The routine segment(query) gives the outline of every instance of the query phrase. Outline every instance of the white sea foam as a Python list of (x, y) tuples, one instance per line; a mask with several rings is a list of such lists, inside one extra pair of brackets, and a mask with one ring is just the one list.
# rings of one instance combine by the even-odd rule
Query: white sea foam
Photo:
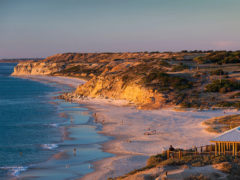
[(53, 127), (59, 127), (61, 125), (57, 123), (53, 123), (51, 124), (44, 124), (44, 126)]
[(59, 146), (56, 144), (43, 144), (40, 146), (44, 149), (45, 149), (51, 150), (56, 148)]
[(0, 167), (0, 169), (10, 170), (9, 171), (9, 172), (12, 176), (16, 176), (16, 177), (20, 175), (20, 173), (27, 170), (29, 168), (25, 166), (10, 166), (8, 167)]
[(58, 127), (60, 125), (56, 123), (54, 123), (49, 125), (52, 127)]

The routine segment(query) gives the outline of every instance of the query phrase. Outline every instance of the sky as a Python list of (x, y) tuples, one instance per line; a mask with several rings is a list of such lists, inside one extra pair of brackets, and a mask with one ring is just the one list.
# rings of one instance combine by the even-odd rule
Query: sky
[(148, 51), (165, 51), (196, 50), (239, 50), (240, 48), (240, 0), (0, 0), (0, 58), (44, 57), (58, 53), (71, 52), (125, 52)]

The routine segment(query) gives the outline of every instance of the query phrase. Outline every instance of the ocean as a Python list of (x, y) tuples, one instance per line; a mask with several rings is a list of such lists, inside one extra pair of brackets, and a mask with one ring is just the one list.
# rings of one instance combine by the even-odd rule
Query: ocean
[(101, 144), (109, 140), (110, 138), (97, 133), (101, 126), (93, 122), (92, 112), (83, 105), (74, 103), (65, 102), (54, 97), (64, 92), (73, 90), (71, 87), (57, 83), (51, 82), (41, 82), (20, 78), (10, 76), (16, 64), (10, 63), (0, 63), (0, 175), (1, 179), (14, 179), (12, 178), (55, 180), (76, 179), (84, 175), (93, 171), (92, 162), (99, 160), (103, 158), (113, 156), (101, 150)]

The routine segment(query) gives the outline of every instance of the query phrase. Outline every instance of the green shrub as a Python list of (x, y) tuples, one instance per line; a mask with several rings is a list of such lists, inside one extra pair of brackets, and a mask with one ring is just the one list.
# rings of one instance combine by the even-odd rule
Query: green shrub
[(206, 91), (211, 92), (220, 92), (222, 93), (229, 92), (240, 89), (240, 84), (239, 82), (234, 80), (223, 79), (221, 80), (215, 80), (211, 83), (206, 86)]
[(229, 51), (215, 51), (210, 53), (205, 56), (201, 56), (194, 58), (194, 62), (195, 61), (200, 64), (211, 63), (223, 64), (232, 63), (240, 63), (240, 51), (233, 52)]
[(175, 72), (182, 71), (189, 68), (189, 66), (183, 64), (183, 63), (179, 63), (181, 64), (175, 65), (173, 66), (172, 71)]
[(227, 75), (228, 73), (223, 71), (222, 69), (216, 69), (218, 70), (214, 70), (209, 73), (212, 75)]
[(166, 154), (164, 153), (160, 154), (158, 154), (154, 156), (151, 156), (147, 161), (147, 166), (154, 166), (158, 164), (164, 160), (166, 159)]
[(179, 91), (193, 87), (192, 86), (192, 82), (191, 82), (186, 79), (182, 77), (171, 76), (163, 72), (152, 72), (143, 78), (143, 81), (144, 85), (149, 86), (155, 87), (156, 89), (160, 91), (163, 90), (167, 90), (171, 89)]
[(160, 164), (166, 166), (174, 166), (181, 165), (185, 164), (184, 161), (177, 159), (168, 159), (166, 160), (161, 162)]
[(235, 104), (233, 102), (223, 101), (218, 103), (215, 105), (218, 107), (231, 107)]
[(159, 66), (167, 67), (171, 67), (171, 63), (170, 65), (167, 61), (162, 60), (160, 61), (159, 62)]
[(230, 96), (231, 99), (238, 98), (240, 98), (240, 92), (238, 92)]

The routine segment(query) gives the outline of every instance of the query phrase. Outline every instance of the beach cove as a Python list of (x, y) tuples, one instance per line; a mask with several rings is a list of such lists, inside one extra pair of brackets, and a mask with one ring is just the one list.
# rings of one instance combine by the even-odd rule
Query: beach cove
[[(101, 150), (101, 144), (109, 140), (110, 138), (97, 133), (102, 127), (93, 122), (92, 112), (83, 105), (67, 102), (54, 98), (63, 92), (69, 91), (73, 90), (76, 84), (76, 80), (67, 78), (57, 78), (57, 81), (51, 78), (47, 79), (36, 79), (32, 80), (28, 77), (23, 78), (9, 77), (15, 64), (1, 64), (1, 88), (7, 91), (1, 94), (1, 102), (5, 109), (1, 107), (1, 128), (5, 129), (3, 132), (1, 129), (1, 142), (0, 146), (1, 152), (1, 165), (0, 169), (1, 179), (13, 179), (17, 178), (22, 179), (77, 179), (85, 174), (94, 171), (91, 162), (113, 155), (105, 153)], [(18, 113), (15, 119), (11, 118)], [(77, 84), (80, 82), (78, 79)]]
[[(104, 179), (116, 177), (123, 175), (133, 170), (143, 167), (150, 156), (160, 153), (165, 150), (171, 145), (177, 148), (191, 148), (194, 146), (206, 145), (210, 143), (209, 140), (215, 136), (216, 134), (205, 131), (201, 123), (209, 118), (240, 113), (235, 110), (222, 111), (224, 110), (203, 110), (203, 111), (191, 109), (183, 111), (177, 111), (173, 109), (145, 110), (140, 110), (128, 102), (120, 100), (89, 98), (82, 98), (76, 97), (71, 99), (71, 102), (78, 104), (82, 104), (93, 112), (94, 121), (97, 123), (102, 124), (102, 129), (98, 133), (109, 136), (114, 137), (112, 140), (104, 142), (100, 148), (105, 152), (117, 155), (113, 156), (107, 157), (98, 161), (91, 161), (88, 166), (94, 169), (94, 170), (83, 176), (79, 174), (79, 179), (89, 180), (90, 179)], [(25, 78), (30, 78), (38, 81), (55, 82), (66, 85), (73, 81), (72, 86), (76, 87), (78, 83), (75, 78), (63, 77), (39, 76), (25, 76)], [(72, 149), (68, 151), (72, 154)], [(66, 155), (60, 154), (61, 157)]]
[[(202, 110), (192, 109), (178, 110), (173, 108), (169, 108), (153, 110), (141, 110), (127, 101), (123, 100), (117, 100), (100, 98), (78, 97), (72, 97), (67, 100), (76, 103), (82, 104), (93, 112), (94, 122), (102, 124), (102, 129), (98, 133), (115, 138), (102, 144), (102, 148), (104, 152), (115, 154), (115, 156), (105, 158), (101, 160), (92, 163), (94, 171), (78, 179), (81, 180), (90, 180), (94, 179), (105, 180), (108, 178), (114, 178), (128, 173), (133, 170), (143, 167), (150, 156), (158, 154), (168, 149), (171, 144), (176, 148), (182, 148), (187, 149), (192, 148), (195, 146), (203, 146), (209, 144), (211, 139), (216, 136), (216, 134), (207, 132), (202, 124), (202, 122), (208, 119), (225, 115), (237, 114), (240, 112), (235, 109)], [(58, 78), (57, 77), (39, 76), (44, 79)], [(63, 77), (58, 77), (59, 80)], [(65, 81), (62, 78), (62, 83)]]

